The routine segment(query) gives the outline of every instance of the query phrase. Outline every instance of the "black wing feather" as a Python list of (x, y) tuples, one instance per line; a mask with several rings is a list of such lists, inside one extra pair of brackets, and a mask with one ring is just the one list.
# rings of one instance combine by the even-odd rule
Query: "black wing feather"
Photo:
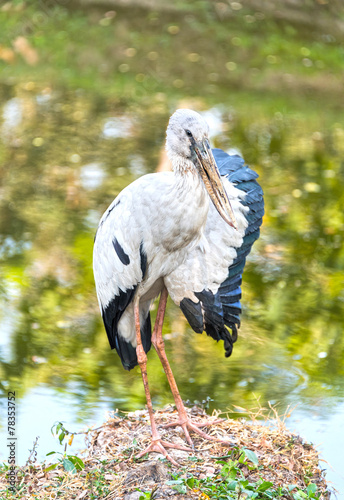
[[(248, 167), (240, 156), (236, 155), (231, 156), (219, 149), (213, 149), (213, 154), (221, 175), (225, 177), (239, 189), (246, 193), (245, 199), (241, 201), (243, 205), (249, 207), (249, 212), (245, 215), (248, 223), (243, 240), (243, 244), (237, 251), (237, 255), (234, 261), (228, 269), (228, 275), (226, 279), (221, 285), (215, 295), (206, 290), (195, 294), (200, 301), (197, 305), (189, 299), (183, 299), (180, 306), (194, 331), (201, 333), (204, 329), (207, 334), (216, 340), (223, 339), (227, 358), (232, 353), (233, 344), (237, 338), (237, 331), (240, 326), (241, 303), (240, 305), (242, 276), (247, 256), (251, 250), (253, 244), (259, 237), (264, 209), (263, 191), (257, 182), (258, 174)], [(226, 327), (231, 328), (230, 333)], [(200, 312), (203, 311), (203, 318)]]
[[(125, 310), (133, 299), (137, 285), (132, 288), (119, 292), (106, 307), (102, 309), (102, 315), (104, 324), (107, 334), (111, 349), (115, 349), (119, 355), (124, 368), (128, 371), (138, 365), (137, 360), (136, 349), (128, 342), (118, 334), (118, 323)], [(142, 344), (146, 353), (148, 352), (151, 346), (151, 322), (149, 311), (147, 316), (141, 327), (141, 334)], [(147, 264), (147, 258), (141, 242), (140, 249), (140, 261), (143, 279), (146, 272)], [(127, 257), (120, 245), (114, 243), (114, 247), (117, 253), (121, 255), (121, 261)]]

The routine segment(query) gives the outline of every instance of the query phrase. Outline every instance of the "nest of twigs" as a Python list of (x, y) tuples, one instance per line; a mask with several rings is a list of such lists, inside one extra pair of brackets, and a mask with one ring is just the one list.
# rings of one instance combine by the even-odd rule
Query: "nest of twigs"
[[(161, 455), (154, 453), (139, 460), (134, 457), (150, 443), (151, 431), (148, 414), (146, 410), (129, 413), (122, 417), (112, 416), (99, 429), (86, 431), (87, 449), (79, 454), (85, 467), (73, 473), (65, 470), (62, 462), (53, 470), (47, 471), (47, 464), (33, 465), (18, 470), (18, 493), (6, 493), (6, 473), (0, 474), (0, 498), (77, 499), (138, 500), (142, 498), (203, 499), (214, 498), (203, 492), (199, 485), (202, 481), (217, 482), (225, 463), (239, 458), (242, 449), (250, 450), (258, 460), (258, 467), (249, 460), (236, 460), (242, 477), (251, 483), (257, 481), (271, 482), (275, 489), (285, 489), (287, 484), (304, 491), (310, 483), (316, 485), (316, 498), (329, 499), (330, 493), (324, 477), (324, 472), (319, 465), (319, 454), (313, 445), (305, 443), (300, 437), (287, 431), (282, 421), (277, 417), (263, 424), (250, 414), (250, 420), (222, 418), (220, 422), (218, 413), (209, 418), (199, 406), (187, 410), (194, 423), (212, 419), (218, 422), (204, 429), (212, 436), (230, 441), (231, 445), (205, 440), (197, 435), (192, 435), (195, 449), (191, 452), (169, 449), (171, 456), (180, 464), (179, 468), (171, 464)], [(175, 419), (177, 415), (174, 408), (168, 407), (155, 413), (159, 431), (164, 440), (185, 446), (185, 437), (180, 427), (164, 429), (161, 425)], [(180, 478), (179, 483), (191, 476), (197, 481), (198, 487), (185, 486), (183, 492), (173, 484), (176, 477)], [(291, 492), (278, 497), (291, 500), (295, 498)], [(235, 496), (227, 498), (240, 498)]]

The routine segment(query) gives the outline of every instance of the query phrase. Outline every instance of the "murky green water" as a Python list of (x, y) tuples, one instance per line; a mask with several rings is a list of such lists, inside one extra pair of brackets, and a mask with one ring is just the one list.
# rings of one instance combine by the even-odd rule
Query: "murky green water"
[[(120, 11), (116, 28), (118, 50), (102, 73), (100, 64), (108, 64), (100, 41), (97, 49), (104, 59), (91, 58), (88, 70), (98, 69), (101, 73), (89, 75), (84, 67), (66, 78), (69, 62), (58, 61), (61, 51), (47, 57), (45, 45), (40, 52), (44, 69), (61, 65), (62, 81), (54, 81), (47, 71), (39, 80), (36, 68), (22, 69), (19, 63), (5, 68), (0, 85), (1, 104), (0, 179), (0, 255), (2, 263), (0, 274), (1, 325), (0, 350), (0, 390), (5, 402), (8, 389), (17, 391), (20, 463), (24, 463), (35, 435), (40, 435), (39, 457), (59, 446), (49, 436), (51, 425), (57, 420), (65, 420), (68, 429), (82, 428), (103, 420), (105, 410), (140, 408), (146, 403), (138, 369), (125, 373), (115, 352), (110, 351), (98, 311), (91, 264), (94, 233), (101, 215), (119, 191), (140, 175), (154, 171), (158, 165), (168, 117), (181, 102), (204, 113), (212, 129), (212, 145), (228, 150), (237, 149), (258, 172), (265, 193), (266, 211), (261, 236), (248, 261), (243, 282), (243, 322), (232, 358), (224, 359), (223, 347), (204, 335), (195, 335), (173, 303), (169, 304), (164, 330), (168, 355), (184, 400), (201, 401), (212, 397), (211, 408), (229, 409), (235, 405), (248, 408), (276, 404), (280, 412), (296, 406), (288, 425), (319, 446), (335, 469), (328, 472), (336, 487), (344, 491), (341, 427), (344, 415), (344, 316), (344, 212), (344, 136), (343, 105), (332, 88), (310, 89), (306, 83), (320, 72), (313, 66), (306, 77), (307, 65), (300, 70), (303, 86), (265, 90), (257, 72), (250, 71), (252, 89), (237, 85), (246, 75), (227, 77), (234, 67), (212, 58), (211, 45), (206, 46), (197, 70), (198, 53), (185, 33), (172, 54), (171, 37), (188, 24), (194, 30), (211, 29), (216, 20), (178, 19), (158, 20), (158, 14), (147, 14), (141, 39), (127, 14)], [(150, 352), (148, 368), (154, 403), (158, 407), (172, 401), (168, 386), (155, 352)], [(95, 30), (111, 17), (93, 13), (89, 18), (73, 13), (81, 31), (87, 23)], [(240, 34), (233, 29), (231, 58), (239, 68), (245, 37), (235, 41)], [(316, 42), (307, 40), (287, 40), (305, 55)], [(225, 35), (218, 35), (214, 46), (220, 59), (226, 54)], [(58, 26), (65, 17), (55, 18), (54, 44), (69, 34)], [(66, 58), (74, 51), (81, 58), (82, 47), (69, 43)], [(270, 74), (255, 61), (264, 82), (269, 85)], [(163, 31), (162, 46), (152, 50), (159, 28)], [(146, 64), (138, 55), (146, 34)], [(41, 26), (42, 41), (52, 20), (48, 15), (47, 28)], [(182, 54), (186, 61), (178, 71), (178, 59)], [(164, 49), (170, 58), (162, 61)], [(7, 459), (0, 448), (0, 460)], [(286, 65), (294, 62), (286, 56)]]

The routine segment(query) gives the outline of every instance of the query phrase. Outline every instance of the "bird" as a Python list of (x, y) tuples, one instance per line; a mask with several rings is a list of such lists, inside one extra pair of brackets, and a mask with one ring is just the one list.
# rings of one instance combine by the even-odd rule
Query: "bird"
[[(246, 258), (259, 235), (264, 213), (263, 191), (256, 179), (258, 175), (248, 167), (239, 155), (230, 155), (219, 149), (211, 149), (209, 141), (209, 127), (202, 115), (190, 109), (178, 109), (171, 115), (166, 132), (166, 151), (172, 166), (172, 171), (147, 174), (137, 179), (121, 191), (101, 217), (95, 238), (93, 254), (93, 267), (97, 296), (103, 321), (111, 348), (116, 350), (125, 369), (130, 370), (139, 364), (143, 382), (151, 425), (152, 438), (148, 447), (137, 455), (138, 459), (151, 451), (161, 453), (173, 463), (177, 464), (166, 449), (177, 448), (189, 451), (194, 446), (189, 432), (195, 432), (207, 439), (216, 440), (191, 421), (186, 411), (165, 352), (162, 330), (168, 294), (180, 308), (194, 331), (199, 334), (203, 332), (217, 341), (223, 340), (226, 358), (231, 355), (240, 325), (242, 275)], [(178, 420), (167, 423), (166, 427), (180, 425), (184, 431), (188, 446), (182, 446), (162, 440), (155, 421), (147, 374), (147, 354), (153, 343), (169, 382), (178, 413)], [(150, 315), (151, 303), (160, 295), (153, 332)]]

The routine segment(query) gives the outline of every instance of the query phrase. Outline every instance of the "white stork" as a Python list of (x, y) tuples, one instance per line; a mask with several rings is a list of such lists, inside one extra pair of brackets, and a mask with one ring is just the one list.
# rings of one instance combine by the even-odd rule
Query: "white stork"
[[(153, 343), (162, 363), (174, 397), (179, 418), (167, 426), (180, 425), (184, 430), (188, 444), (193, 445), (188, 431), (198, 432), (203, 438), (214, 439), (189, 420), (164, 350), (162, 327), (168, 294), (181, 309), (195, 332), (205, 332), (216, 340), (224, 340), (225, 356), (230, 356), (240, 322), (241, 277), (247, 255), (258, 236), (264, 210), (262, 190), (256, 181), (257, 174), (247, 167), (239, 156), (231, 156), (218, 149), (210, 150), (207, 123), (197, 112), (180, 108), (171, 116), (167, 130), (166, 149), (174, 171), (145, 175), (126, 187), (112, 203), (101, 218), (95, 240), (93, 265), (97, 294), (102, 315), (111, 348), (115, 348), (125, 369), (129, 370), (139, 364), (142, 376), (152, 428), (152, 442), (138, 457), (152, 451), (161, 453), (172, 462), (176, 463), (164, 448), (170, 447), (188, 449), (161, 440), (155, 423), (146, 370), (147, 353)], [(150, 304), (161, 293), (155, 326), (152, 334), (150, 316)]]

